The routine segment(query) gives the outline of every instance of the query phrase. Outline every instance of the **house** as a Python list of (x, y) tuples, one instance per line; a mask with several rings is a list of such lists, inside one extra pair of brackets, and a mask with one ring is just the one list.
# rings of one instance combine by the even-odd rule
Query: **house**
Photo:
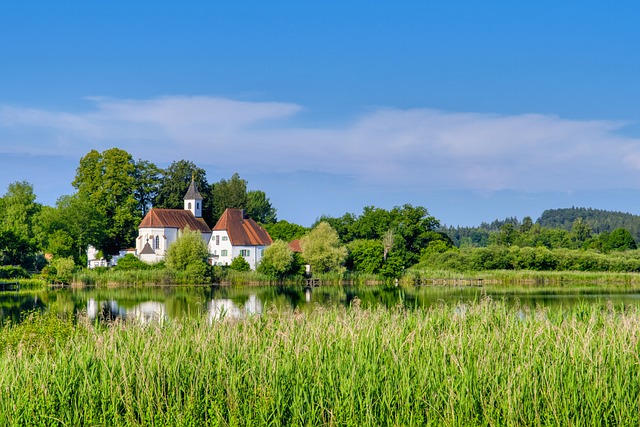
[(139, 225), (139, 234), (136, 240), (136, 253), (142, 261), (153, 263), (163, 260), (169, 246), (176, 241), (182, 231), (186, 228), (200, 232), (205, 243), (209, 243), (211, 236), (211, 230), (202, 217), (202, 198), (193, 179), (184, 197), (184, 209), (169, 209), (153, 208), (148, 212)]
[(245, 211), (241, 209), (226, 209), (212, 230), (211, 239), (209, 242), (210, 261), (212, 265), (229, 265), (235, 257), (242, 256), (249, 264), (252, 270), (255, 270), (261, 259), (265, 248), (272, 244), (272, 240), (267, 231), (246, 215)]
[(108, 261), (96, 247), (89, 245), (87, 249), (87, 268), (91, 269), (99, 267), (108, 267)]

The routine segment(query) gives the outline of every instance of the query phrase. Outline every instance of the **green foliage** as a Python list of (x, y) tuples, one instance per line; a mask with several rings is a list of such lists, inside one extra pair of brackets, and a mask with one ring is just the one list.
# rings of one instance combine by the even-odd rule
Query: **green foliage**
[(4, 266), (0, 266), (0, 279), (10, 279), (29, 278), (30, 276), (26, 270), (20, 266), (16, 266), (6, 265)]
[(633, 310), (580, 307), (563, 312), (550, 312), (485, 300), (457, 306), (442, 304), (428, 310), (366, 309), (357, 307), (316, 310), (305, 315), (287, 310), (274, 310), (248, 319), (216, 322), (214, 327), (206, 320), (183, 320), (140, 326), (132, 322), (118, 322), (106, 328), (47, 313), (29, 315), (22, 323), (8, 326), (0, 336), (0, 382), (3, 397), (0, 401), (1, 425), (147, 425), (170, 426), (217, 425), (463, 426), (536, 425), (640, 425), (638, 402), (640, 384), (637, 351), (640, 316)]
[(162, 170), (152, 163), (148, 161), (139, 159), (135, 166), (134, 176), (136, 185), (134, 192), (134, 196), (138, 204), (138, 209), (143, 217), (151, 207), (157, 195), (161, 181), (161, 176)]
[(216, 222), (219, 219), (227, 208), (247, 209), (247, 181), (240, 178), (239, 174), (234, 173), (228, 181), (224, 179), (213, 185), (213, 198), (215, 202), (213, 213), (213, 217)]
[(634, 250), (606, 254), (591, 250), (575, 250), (563, 248), (555, 249), (549, 249), (545, 247), (520, 247), (516, 246), (508, 247), (495, 245), (484, 248), (465, 248), (450, 250), (443, 253), (436, 252), (425, 254), (421, 260), (420, 266), (432, 269), (442, 269), (463, 272), (497, 270), (511, 270), (556, 271), (612, 272), (640, 272), (640, 251)]
[(117, 265), (113, 268), (116, 270), (143, 270), (151, 268), (152, 266), (140, 260), (132, 254), (128, 254), (117, 260)]
[(384, 261), (384, 251), (383, 242), (376, 240), (369, 240), (359, 239), (351, 242), (347, 245), (348, 255), (346, 262), (347, 267), (351, 270), (371, 274), (377, 274), (379, 273)]
[(78, 197), (92, 205), (102, 217), (104, 234), (101, 240), (96, 246), (108, 254), (116, 254), (121, 247), (129, 247), (137, 234), (137, 227), (142, 217), (142, 212), (138, 210), (139, 204), (135, 197), (135, 192), (137, 188), (136, 177), (136, 165), (131, 155), (125, 151), (117, 148), (112, 148), (100, 153), (94, 149), (80, 160), (80, 164), (76, 171), (76, 176), (72, 184), (78, 191)]
[(206, 267), (206, 263), (208, 256), (208, 250), (207, 245), (203, 240), (200, 232), (191, 230), (186, 228), (177, 239), (174, 243), (170, 245), (167, 251), (165, 259), (168, 268), (180, 271), (185, 271), (190, 268), (196, 270), (200, 269), (203, 263)]
[(0, 231), (0, 265), (19, 265), (29, 269), (35, 269), (36, 257), (35, 248), (33, 244), (19, 235), (10, 230), (3, 231)]
[(242, 272), (247, 272), (251, 270), (250, 264), (243, 257), (239, 255), (233, 259), (229, 267), (232, 270)]
[(275, 240), (272, 245), (265, 249), (263, 256), (258, 266), (257, 271), (263, 274), (278, 277), (283, 277), (297, 273), (297, 266), (295, 261), (294, 253), (289, 247), (288, 243), (282, 240)]
[(623, 228), (619, 228), (612, 231), (608, 239), (608, 247), (610, 250), (621, 251), (633, 249), (637, 249), (637, 246), (630, 232)]
[(281, 220), (277, 222), (272, 224), (264, 224), (264, 227), (274, 241), (277, 240), (282, 240), (286, 242), (290, 242), (294, 240), (302, 238), (309, 230), (305, 227), (294, 223), (290, 223), (285, 220)]
[(247, 215), (255, 221), (261, 224), (273, 224), (277, 222), (276, 213), (276, 209), (271, 204), (265, 193), (259, 190), (254, 190), (247, 192), (247, 205), (246, 209)]
[(42, 277), (49, 282), (56, 283), (69, 284), (72, 282), (75, 265), (73, 258), (69, 257), (70, 258), (54, 258), (42, 271)]
[(393, 247), (405, 266), (413, 265), (418, 261), (421, 251), (432, 239), (450, 241), (449, 237), (443, 233), (436, 231), (440, 223), (423, 207), (415, 207), (409, 204), (398, 206), (389, 211), (371, 206), (364, 207), (362, 215), (346, 214), (339, 218), (321, 217), (318, 222), (327, 222), (338, 234), (341, 242), (348, 243), (358, 239), (383, 241), (384, 236), (390, 232), (393, 236)]
[(304, 259), (311, 265), (311, 269), (313, 273), (324, 273), (339, 270), (346, 258), (347, 254), (347, 249), (341, 245), (336, 231), (326, 222), (321, 222), (305, 235), (300, 242)]
[(196, 166), (193, 162), (185, 160), (173, 161), (170, 166), (162, 172), (159, 186), (156, 194), (153, 200), (153, 206), (158, 208), (181, 209), (184, 207), (184, 197), (188, 189), (192, 179), (194, 179), (196, 185), (203, 198), (203, 218), (209, 224), (213, 225), (215, 222), (212, 216), (214, 201), (212, 193), (212, 186), (208, 183), (205, 170)]

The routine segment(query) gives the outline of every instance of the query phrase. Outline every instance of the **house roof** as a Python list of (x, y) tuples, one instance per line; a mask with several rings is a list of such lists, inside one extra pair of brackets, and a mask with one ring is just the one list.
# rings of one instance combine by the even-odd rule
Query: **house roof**
[(244, 214), (244, 210), (238, 209), (232, 209), (228, 208), (224, 212), (212, 230), (217, 231), (227, 230), (232, 246), (267, 246), (272, 244), (272, 239), (266, 230), (260, 226), (252, 219), (248, 217)]
[(302, 253), (302, 249), (300, 244), (300, 240), (298, 239), (292, 241), (288, 244), (290, 249), (294, 252)]
[(185, 195), (183, 199), (184, 200), (192, 200), (194, 199), (199, 200), (203, 200), (203, 198), (199, 192), (196, 185), (194, 180), (192, 178), (192, 180), (186, 194)]
[(176, 228), (183, 231), (187, 226), (192, 230), (196, 230), (202, 233), (211, 233), (211, 229), (202, 218), (196, 218), (191, 211), (178, 209), (168, 209), (152, 208), (146, 215), (140, 224), (138, 228)]

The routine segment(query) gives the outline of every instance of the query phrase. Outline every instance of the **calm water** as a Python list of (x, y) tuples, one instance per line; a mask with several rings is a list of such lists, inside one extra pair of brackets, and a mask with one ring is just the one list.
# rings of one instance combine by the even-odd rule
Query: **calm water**
[(316, 288), (294, 287), (230, 287), (204, 286), (198, 287), (167, 286), (159, 287), (99, 289), (92, 288), (55, 290), (34, 294), (0, 292), (0, 323), (9, 320), (17, 323), (25, 311), (53, 310), (57, 312), (85, 313), (90, 319), (136, 319), (142, 322), (160, 319), (171, 319), (198, 316), (205, 316), (211, 320), (224, 316), (243, 317), (249, 315), (259, 315), (272, 308), (298, 309), (307, 312), (318, 306), (349, 306), (357, 297), (362, 307), (382, 306), (391, 307), (401, 304), (409, 308), (418, 307), (427, 308), (431, 306), (445, 303), (453, 306), (487, 297), (533, 308), (540, 306), (552, 309), (568, 309), (577, 304), (595, 304), (604, 306), (610, 304), (640, 307), (640, 290), (626, 290), (618, 288), (532, 289), (483, 288), (475, 287), (419, 287), (408, 289), (389, 287), (355, 287), (329, 286)]

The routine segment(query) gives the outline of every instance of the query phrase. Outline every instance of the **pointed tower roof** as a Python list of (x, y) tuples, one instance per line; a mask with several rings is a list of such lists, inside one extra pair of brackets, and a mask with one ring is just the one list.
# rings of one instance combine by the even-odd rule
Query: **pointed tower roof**
[(186, 194), (185, 195), (183, 199), (184, 200), (203, 200), (202, 196), (199, 192), (195, 183), (195, 181), (193, 177), (192, 176), (192, 180)]

